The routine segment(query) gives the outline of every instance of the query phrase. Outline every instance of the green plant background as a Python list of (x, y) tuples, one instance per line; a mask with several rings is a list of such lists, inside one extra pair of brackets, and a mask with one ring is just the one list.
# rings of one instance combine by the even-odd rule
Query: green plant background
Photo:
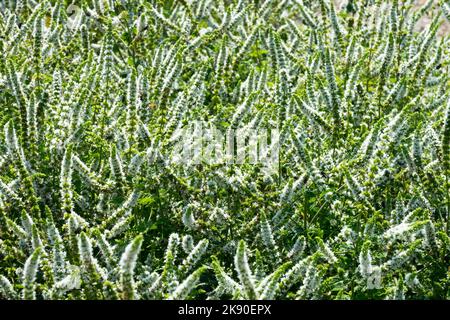
[[(450, 295), (449, 231), (450, 193), (449, 38), (437, 30), (450, 16), (450, 2), (432, 0), (417, 8), (412, 1), (347, 1), (341, 10), (328, 0), (152, 1), (75, 1), (57, 1), (1, 1), (0, 24), (0, 170), (0, 298), (7, 299), (448, 299)], [(235, 127), (277, 127), (281, 133), (280, 163), (274, 175), (263, 175), (261, 164), (208, 164), (176, 165), (167, 160), (174, 146), (170, 138), (177, 128), (201, 119), (225, 131)], [(417, 23), (426, 17), (431, 22), (421, 31), (416, 29)]]

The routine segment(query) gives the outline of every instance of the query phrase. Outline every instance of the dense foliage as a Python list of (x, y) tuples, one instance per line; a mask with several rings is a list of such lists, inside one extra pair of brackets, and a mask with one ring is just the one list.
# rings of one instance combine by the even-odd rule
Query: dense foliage
[[(1, 0), (0, 5), (0, 157), (0, 298), (7, 299), (444, 299), (450, 298), (450, 167), (449, 38), (435, 35), (441, 23), (450, 17), (450, 2), (432, 1), (417, 9), (411, 1), (349, 0), (339, 9), (329, 0), (194, 0), (178, 1), (84, 0), (71, 3), (67, 0)], [(280, 130), (279, 166), (270, 174), (264, 174), (260, 163), (178, 163), (171, 161), (175, 145), (172, 133), (198, 119), (225, 131), (235, 127), (272, 127)], [(422, 17), (430, 18), (430, 24), (422, 31), (415, 27)]]

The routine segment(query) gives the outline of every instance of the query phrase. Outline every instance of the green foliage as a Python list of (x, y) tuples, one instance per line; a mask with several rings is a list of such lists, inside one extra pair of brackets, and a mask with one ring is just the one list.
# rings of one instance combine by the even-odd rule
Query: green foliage
[[(437, 35), (442, 20), (450, 18), (450, 2), (433, 0), (417, 10), (411, 1), (348, 1), (338, 9), (331, 0), (262, 1), (238, 0), (146, 1), (90, 0), (77, 7), (66, 1), (8, 1), (0, 2), (0, 282), (0, 299), (450, 299), (450, 125), (449, 80), (450, 44), (448, 35)], [(239, 128), (278, 127), (281, 136), (278, 169), (268, 174), (260, 163), (176, 164), (176, 134), (182, 127), (201, 120), (226, 132)], [(423, 31), (415, 27), (424, 15), (432, 22)]]

